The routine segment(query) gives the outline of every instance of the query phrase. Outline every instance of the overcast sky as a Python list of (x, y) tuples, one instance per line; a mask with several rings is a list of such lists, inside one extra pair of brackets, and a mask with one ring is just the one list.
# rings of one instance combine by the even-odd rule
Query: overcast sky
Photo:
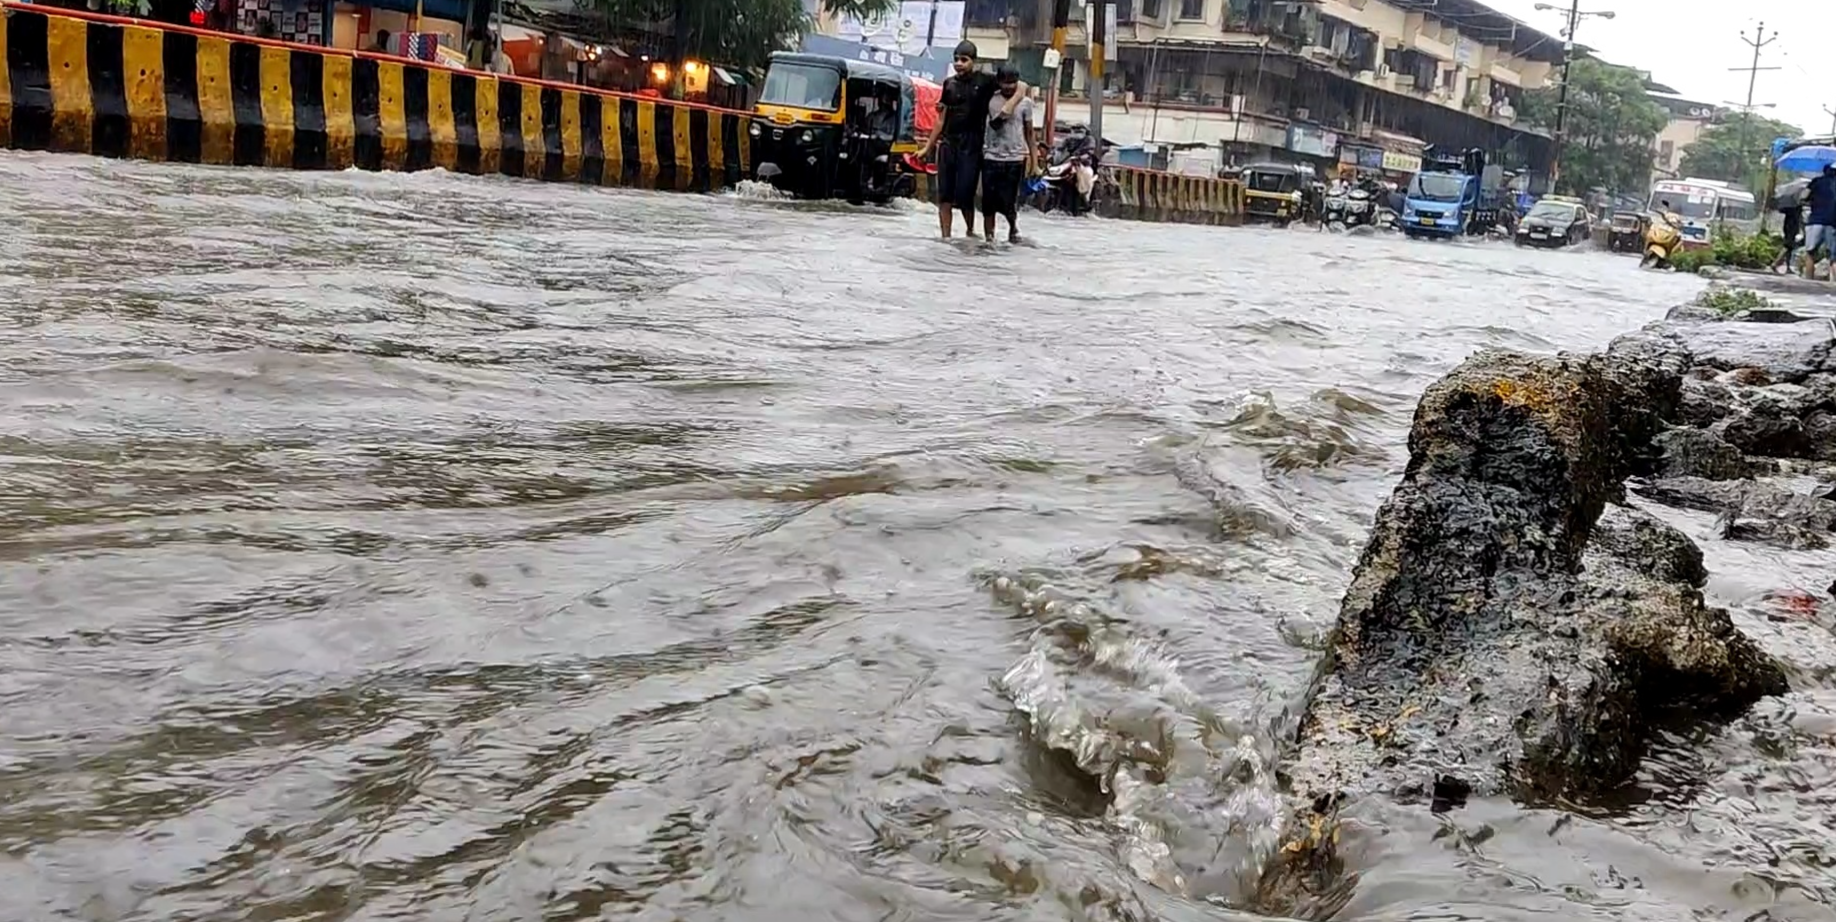
[[(1716, 105), (1746, 101), (1748, 74), (1728, 70), (1751, 65), (1753, 50), (1740, 39), (1743, 28), (1751, 39), (1763, 19), (1768, 37), (1777, 29), (1780, 38), (1762, 50), (1760, 65), (1782, 68), (1758, 73), (1754, 104), (1772, 103), (1776, 108), (1756, 110), (1761, 114), (1791, 123), (1810, 133), (1829, 133), (1833, 119), (1823, 108), (1836, 106), (1836, 7), (1826, 0), (1582, 0), (1581, 10), (1612, 10), (1616, 18), (1585, 17), (1577, 30), (1577, 40), (1610, 62), (1651, 71), (1654, 79), (1693, 100)], [(1568, 0), (1547, 0), (1561, 11), (1536, 11), (1537, 0), (1480, 0), (1553, 36), (1565, 25)]]

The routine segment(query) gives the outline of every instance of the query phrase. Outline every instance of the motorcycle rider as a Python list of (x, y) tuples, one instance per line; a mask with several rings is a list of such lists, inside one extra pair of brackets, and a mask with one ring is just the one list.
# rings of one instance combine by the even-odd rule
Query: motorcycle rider
[(1069, 192), (1066, 211), (1073, 216), (1082, 214), (1088, 207), (1088, 191), (1094, 180), (1094, 168), (1100, 160), (1099, 148), (1085, 125), (1075, 124), (1058, 141), (1056, 150), (1051, 158), (1052, 166), (1048, 172), (1057, 176), (1056, 181), (1061, 189)]

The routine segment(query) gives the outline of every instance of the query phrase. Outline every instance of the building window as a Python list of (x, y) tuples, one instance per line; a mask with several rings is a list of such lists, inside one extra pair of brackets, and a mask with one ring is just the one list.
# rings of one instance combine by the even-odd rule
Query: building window
[(1140, 8), (1142, 18), (1151, 21), (1158, 21), (1162, 13), (1162, 0), (1142, 0)]
[(1203, 20), (1205, 16), (1205, 0), (1180, 0), (1180, 9), (1179, 18), (1183, 20)]

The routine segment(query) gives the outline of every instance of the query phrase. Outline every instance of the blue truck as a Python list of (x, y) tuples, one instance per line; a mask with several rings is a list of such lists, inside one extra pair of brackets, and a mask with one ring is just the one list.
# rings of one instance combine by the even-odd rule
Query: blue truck
[(1503, 188), (1502, 171), (1496, 165), (1488, 168), (1484, 152), (1474, 149), (1451, 155), (1442, 155), (1430, 146), (1424, 157), (1422, 169), (1412, 177), (1405, 188), (1403, 209), (1398, 223), (1408, 237), (1449, 239), (1461, 236), (1483, 234), (1507, 220), (1513, 205), (1509, 191)]

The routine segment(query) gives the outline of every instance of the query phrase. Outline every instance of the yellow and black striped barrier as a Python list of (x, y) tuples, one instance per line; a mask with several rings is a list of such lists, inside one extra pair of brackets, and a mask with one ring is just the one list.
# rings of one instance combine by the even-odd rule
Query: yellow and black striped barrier
[(129, 19), (0, 3), (0, 147), (180, 162), (316, 170), (346, 169), (410, 171), (437, 167), (470, 174), (501, 174), (542, 180), (697, 191), (733, 186), (745, 177), (749, 165), (748, 113), (434, 66), (406, 59), (338, 51), (177, 27), (151, 27)]

